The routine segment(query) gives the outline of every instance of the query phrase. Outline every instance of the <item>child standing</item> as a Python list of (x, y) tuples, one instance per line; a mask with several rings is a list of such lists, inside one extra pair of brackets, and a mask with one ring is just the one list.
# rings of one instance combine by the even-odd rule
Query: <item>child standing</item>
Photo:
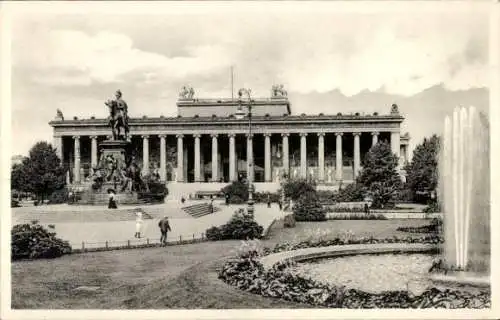
[(142, 211), (141, 209), (138, 209), (136, 213), (136, 231), (134, 237), (139, 238), (141, 238), (142, 224), (143, 224)]

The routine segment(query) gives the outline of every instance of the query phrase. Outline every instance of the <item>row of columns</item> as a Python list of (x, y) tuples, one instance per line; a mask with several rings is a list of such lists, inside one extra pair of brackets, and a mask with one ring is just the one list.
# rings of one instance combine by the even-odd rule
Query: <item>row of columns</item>
[[(272, 181), (271, 166), (271, 133), (264, 133), (265, 163), (264, 167), (266, 183)], [(318, 177), (321, 182), (325, 180), (325, 161), (324, 156), (325, 150), (324, 141), (325, 133), (317, 133), (318, 139), (318, 162), (319, 170)], [(201, 181), (201, 173), (200, 134), (194, 134), (194, 178), (197, 182)], [(229, 134), (229, 175), (230, 181), (236, 180), (236, 165), (235, 134)], [(184, 181), (183, 134), (177, 134), (177, 181)], [(307, 176), (307, 133), (300, 133), (300, 173), (303, 178)], [(336, 132), (336, 180), (342, 180), (342, 132)], [(218, 134), (212, 134), (212, 181), (218, 181)], [(80, 182), (80, 136), (74, 136), (74, 177), (76, 182)], [(162, 134), (160, 138), (160, 176), (162, 180), (166, 180), (166, 135)], [(361, 132), (354, 132), (354, 177), (356, 178), (360, 169), (360, 138)], [(247, 174), (253, 179), (254, 169), (249, 167), (253, 160), (253, 135), (247, 134)], [(149, 170), (149, 135), (142, 135), (143, 143), (143, 174), (147, 174)], [(289, 169), (289, 133), (282, 133), (283, 167)], [(400, 148), (400, 132), (391, 132), (391, 149), (399, 158)], [(93, 169), (97, 164), (97, 136), (91, 136), (91, 165)], [(57, 152), (62, 160), (62, 138), (58, 137), (55, 143)], [(372, 146), (378, 142), (378, 132), (372, 132)]]

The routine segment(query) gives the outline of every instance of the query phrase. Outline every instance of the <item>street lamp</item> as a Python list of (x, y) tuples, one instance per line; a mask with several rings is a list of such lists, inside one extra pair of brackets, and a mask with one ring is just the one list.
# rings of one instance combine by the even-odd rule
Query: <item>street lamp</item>
[[(252, 132), (252, 105), (254, 101), (251, 98), (251, 89), (242, 88), (238, 92), (238, 107), (237, 111), (235, 115), (237, 119), (243, 119), (247, 114), (249, 120), (248, 124), (249, 128), (249, 143), (253, 143)], [(252, 216), (254, 215), (253, 187), (253, 154), (249, 153), (251, 154), (247, 154), (248, 168), (247, 176), (248, 186), (248, 204), (247, 213)], [(243, 96), (246, 96), (246, 103), (244, 106)], [(243, 109), (245, 105), (249, 111), (245, 112)], [(253, 145), (251, 149), (253, 151)]]

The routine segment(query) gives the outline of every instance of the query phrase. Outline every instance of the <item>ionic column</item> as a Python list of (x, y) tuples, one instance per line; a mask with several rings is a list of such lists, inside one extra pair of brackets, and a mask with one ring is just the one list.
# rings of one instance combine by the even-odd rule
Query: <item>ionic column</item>
[(254, 182), (254, 178), (253, 180), (254, 174), (253, 154), (253, 134), (247, 134), (247, 178), (251, 180), (250, 181)]
[(400, 132), (391, 132), (391, 150), (393, 154), (397, 157), (397, 165), (398, 163), (397, 169), (401, 168), (400, 167)]
[(300, 173), (302, 178), (307, 178), (307, 148), (306, 141), (307, 133), (300, 133), (301, 141), (300, 145), (301, 151), (301, 158), (300, 162), (301, 164), (300, 169)]
[(149, 172), (149, 136), (147, 135), (142, 135), (143, 141), (143, 175), (147, 175)]
[(270, 182), (272, 181), (271, 162), (271, 143), (270, 139), (271, 135), (270, 133), (266, 133), (264, 134), (265, 142), (265, 164), (264, 168), (265, 172), (265, 182)]
[(282, 136), (282, 148), (283, 166), (286, 174), (289, 175), (289, 169), (290, 171), (289, 162), (289, 140), (288, 142), (289, 133), (283, 133)]
[(359, 132), (355, 132), (354, 134), (353, 132), (354, 138), (354, 179), (356, 179), (358, 175), (360, 168), (360, 137), (361, 133)]
[(392, 153), (393, 153), (399, 157), (400, 153), (400, 132), (391, 132), (391, 149)]
[(97, 167), (98, 158), (97, 151), (97, 136), (90, 136), (91, 142), (91, 171), (93, 171), (93, 169)]
[(59, 159), (61, 160), (61, 164), (62, 166), (64, 162), (63, 159), (63, 141), (62, 136), (54, 136), (53, 139), (53, 146)]
[(73, 136), (74, 142), (74, 183), (78, 183), (81, 181), (80, 172), (80, 136)]
[(166, 135), (159, 135), (160, 141), (160, 177), (161, 181), (166, 181)]
[(339, 132), (337, 132), (336, 134), (335, 132), (336, 138), (336, 179), (338, 180), (342, 180), (343, 172), (342, 148), (342, 137), (343, 133)]
[(324, 182), (324, 138), (325, 134), (323, 133), (318, 133), (318, 178), (320, 182)]
[(235, 134), (229, 134), (229, 179), (231, 182), (236, 180), (236, 161), (235, 140)]
[(372, 147), (376, 145), (378, 142), (378, 140), (379, 132), (373, 132), (371, 133), (372, 135)]
[(218, 136), (217, 134), (213, 134), (211, 135), (212, 139), (212, 179), (213, 183), (218, 181), (218, 142), (217, 138)]
[(183, 169), (184, 162), (184, 158), (183, 151), (184, 153), (183, 139), (184, 135), (180, 134), (178, 134), (177, 136), (176, 134), (177, 140), (177, 174), (176, 181), (179, 182), (184, 182), (184, 167)]
[(194, 178), (195, 182), (200, 182), (201, 180), (201, 167), (200, 146), (200, 141), (201, 135), (199, 134), (195, 134), (193, 135), (194, 139)]

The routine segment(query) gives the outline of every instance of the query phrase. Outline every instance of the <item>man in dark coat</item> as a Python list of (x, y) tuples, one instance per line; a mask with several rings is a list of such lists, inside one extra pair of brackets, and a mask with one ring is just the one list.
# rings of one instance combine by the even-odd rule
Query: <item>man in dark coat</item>
[(167, 243), (167, 233), (172, 230), (171, 229), (169, 222), (168, 217), (165, 217), (159, 221), (159, 227), (161, 232), (161, 236), (160, 240), (161, 244), (166, 245)]

